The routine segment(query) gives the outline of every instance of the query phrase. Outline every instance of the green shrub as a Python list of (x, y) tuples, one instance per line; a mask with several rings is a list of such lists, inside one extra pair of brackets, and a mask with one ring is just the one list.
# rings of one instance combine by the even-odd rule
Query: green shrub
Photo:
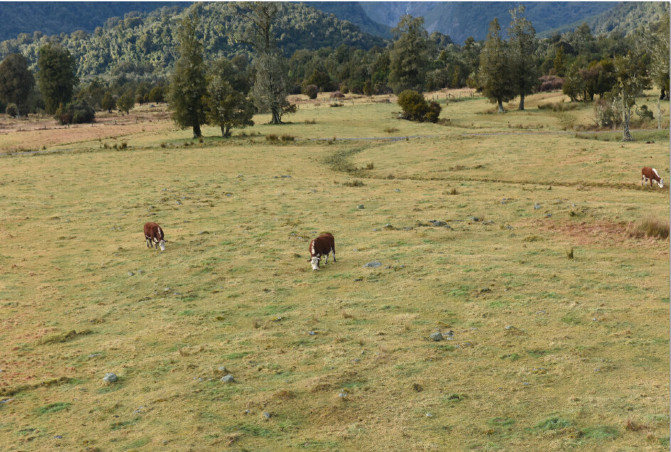
[(427, 121), (436, 123), (441, 112), (441, 108), (437, 102), (427, 102), (422, 94), (412, 90), (405, 90), (398, 95), (398, 105), (403, 109), (402, 118), (409, 120), (422, 122)]
[(304, 91), (303, 89), (305, 95), (306, 95), (311, 99), (316, 99), (319, 92), (319, 88), (315, 85), (314, 84), (310, 84), (306, 86), (305, 85)]
[(80, 101), (79, 102), (69, 103), (65, 107), (61, 104), (56, 112), (55, 117), (61, 125), (70, 124), (93, 123), (95, 119), (95, 111), (86, 101)]
[(11, 117), (16, 117), (19, 115), (19, 111), (17, 105), (14, 103), (9, 103), (6, 108), (6, 114)]

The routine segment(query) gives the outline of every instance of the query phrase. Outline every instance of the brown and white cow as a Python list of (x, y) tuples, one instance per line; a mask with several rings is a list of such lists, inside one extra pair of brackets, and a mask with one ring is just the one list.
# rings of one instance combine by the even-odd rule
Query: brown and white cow
[(165, 251), (165, 246), (164, 233), (161, 227), (157, 223), (153, 222), (147, 222), (144, 226), (144, 233), (146, 241), (147, 247), (153, 248), (155, 243), (157, 250), (160, 246), (161, 251)]
[(659, 175), (655, 168), (647, 167), (643, 167), (641, 173), (642, 173), (641, 184), (643, 187), (647, 181), (650, 184), (651, 188), (654, 181), (662, 189), (664, 185), (663, 180)]
[(312, 270), (319, 270), (320, 259), (322, 256), (326, 256), (325, 263), (326, 265), (328, 262), (328, 257), (329, 253), (333, 252), (333, 261), (336, 262), (334, 238), (332, 234), (328, 233), (323, 233), (318, 237), (312, 240), (311, 241), (309, 247), (311, 258), (307, 260), (312, 263)]

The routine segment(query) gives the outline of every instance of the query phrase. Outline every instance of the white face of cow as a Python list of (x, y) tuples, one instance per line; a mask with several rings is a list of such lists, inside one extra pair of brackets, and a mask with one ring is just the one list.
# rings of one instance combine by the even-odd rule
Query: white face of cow
[(311, 258), (312, 271), (313, 270), (319, 270), (319, 264), (320, 258), (316, 256), (315, 256)]
[(660, 177), (660, 180), (658, 184), (660, 188), (663, 188), (664, 184), (663, 178), (662, 180)]
[(165, 251), (165, 242), (166, 241), (162, 240), (158, 243), (159, 248), (160, 246), (161, 251)]

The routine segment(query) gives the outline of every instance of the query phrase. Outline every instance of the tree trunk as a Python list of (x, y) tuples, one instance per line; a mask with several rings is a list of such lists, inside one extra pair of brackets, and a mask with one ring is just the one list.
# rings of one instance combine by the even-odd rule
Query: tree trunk
[(630, 141), (634, 141), (632, 135), (631, 137), (630, 128), (631, 108), (626, 105), (625, 96), (623, 96), (623, 141), (627, 142)]
[(193, 138), (196, 139), (202, 137), (201, 129), (199, 124), (194, 124), (193, 127)]
[(498, 105), (498, 109), (497, 112), (500, 113), (504, 113), (504, 111), (502, 101), (503, 100), (499, 99), (497, 101)]
[(657, 106), (657, 129), (661, 129), (661, 122), (662, 116), (660, 99), (658, 99)]
[(519, 109), (520, 111), (524, 111), (524, 103), (525, 97), (523, 93), (521, 95), (520, 93), (520, 98)]
[(281, 113), (279, 108), (275, 107), (271, 107), (272, 116), (271, 123), (272, 124), (282, 124), (281, 117)]

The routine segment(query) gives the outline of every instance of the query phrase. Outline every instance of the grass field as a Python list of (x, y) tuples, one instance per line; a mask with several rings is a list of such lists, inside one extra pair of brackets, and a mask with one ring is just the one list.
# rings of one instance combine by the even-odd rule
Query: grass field
[[(575, 132), (576, 125), (590, 125), (591, 105), (557, 113), (536, 106), (561, 100), (558, 94), (529, 97), (526, 111), (496, 115), (484, 99), (466, 96), (443, 106), (442, 124), (418, 124), (395, 119), (398, 105), (355, 99), (335, 109), (325, 101), (302, 105), (285, 126), (264, 126), (265, 116), (229, 140), (219, 139), (215, 128), (205, 128), (202, 143), (146, 107), (130, 118), (102, 115), (99, 124), (56, 130), (50, 122), (8, 125), (13, 130), (0, 137), (0, 346), (0, 450), (511, 450), (669, 450), (669, 240), (645, 235), (647, 219), (668, 230), (669, 191), (640, 187), (640, 168), (649, 164), (669, 179), (669, 133), (651, 128), (634, 132), (635, 143), (621, 143), (607, 133)], [(313, 273), (308, 262), (308, 240), (324, 230), (334, 233), (338, 259)], [(166, 232), (166, 252), (146, 249), (141, 225), (156, 220)], [(268, 134), (293, 136), (294, 141), (269, 142)], [(103, 377), (112, 371), (119, 381), (105, 385)], [(220, 380), (229, 373), (235, 382)]]

